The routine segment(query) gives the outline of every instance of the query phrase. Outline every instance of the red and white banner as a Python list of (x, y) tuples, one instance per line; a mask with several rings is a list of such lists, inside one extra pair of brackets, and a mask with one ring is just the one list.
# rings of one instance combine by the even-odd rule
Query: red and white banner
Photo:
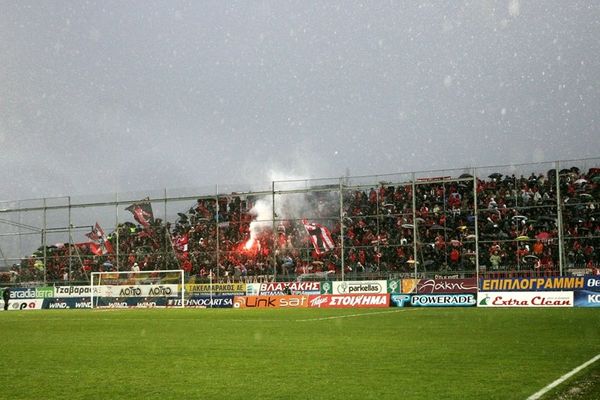
[(109, 253), (115, 253), (111, 243), (106, 236), (104, 231), (101, 227), (97, 221), (90, 233), (85, 235), (92, 240), (89, 244), (90, 251), (97, 255), (103, 255)]
[(315, 223), (309, 223), (306, 219), (302, 220), (302, 221), (305, 228), (314, 247), (317, 254), (323, 254), (334, 249), (335, 245), (328, 228), (322, 225)]
[(574, 303), (574, 295), (572, 291), (542, 291), (538, 292), (479, 292), (477, 303), (478, 307), (573, 307)]
[(389, 307), (390, 294), (358, 294), (352, 295), (348, 295), (313, 295), (309, 296), (309, 307), (318, 308), (385, 308)]

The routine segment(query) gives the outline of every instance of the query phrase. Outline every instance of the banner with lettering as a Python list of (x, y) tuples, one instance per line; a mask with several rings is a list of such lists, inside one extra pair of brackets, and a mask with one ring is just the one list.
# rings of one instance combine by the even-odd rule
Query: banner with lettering
[(233, 302), (233, 307), (236, 308), (301, 308), (308, 307), (308, 303), (309, 295), (269, 295), (271, 296), (262, 295), (258, 296), (235, 296)]
[(294, 281), (290, 282), (277, 282), (255, 283), (247, 284), (247, 295), (275, 295), (298, 294), (316, 294), (320, 293), (321, 287), (321, 283), (308, 281), (303, 282)]
[(388, 293), (388, 282), (385, 280), (375, 280), (371, 281), (344, 281), (322, 282), (321, 285), (321, 294), (381, 294)]
[(318, 308), (378, 308), (389, 307), (390, 293), (386, 293), (384, 294), (357, 294), (335, 295), (311, 295), (309, 298), (309, 307)]
[[(213, 296), (207, 295), (194, 295), (183, 300), (183, 303), (186, 308), (232, 308), (234, 296), (232, 295), (217, 295)], [(166, 307), (181, 307), (182, 303), (182, 298), (171, 298), (167, 300)]]
[(574, 305), (577, 307), (600, 307), (600, 292), (591, 291), (587, 290), (583, 290), (579, 291), (575, 291)]
[(586, 289), (586, 277), (540, 277), (536, 278), (513, 278), (487, 279), (481, 279), (480, 286), (480, 291), (548, 291), (565, 290)]
[(417, 285), (416, 292), (420, 294), (431, 294), (438, 293), (442, 294), (475, 293), (478, 291), (477, 282), (477, 278), (469, 278), (465, 279), (420, 279)]
[(185, 289), (186, 293), (191, 294), (210, 294), (237, 295), (246, 295), (246, 283), (204, 283), (202, 284), (186, 284)]
[(472, 307), (477, 305), (476, 293), (466, 293), (464, 294), (400, 294), (391, 296), (390, 305), (393, 307), (456, 307)]
[(541, 291), (539, 292), (478, 292), (477, 305), (479, 307), (573, 307), (574, 303), (574, 295), (572, 291)]

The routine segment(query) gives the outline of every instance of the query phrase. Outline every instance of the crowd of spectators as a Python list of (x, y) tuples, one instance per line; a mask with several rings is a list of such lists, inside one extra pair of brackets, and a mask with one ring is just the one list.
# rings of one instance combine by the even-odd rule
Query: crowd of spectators
[[(13, 272), (21, 281), (45, 279), (49, 281), (86, 281), (91, 271), (137, 268), (147, 270), (183, 268), (189, 276), (199, 280), (212, 279), (236, 281), (263, 279), (277, 273), (280, 279), (291, 279), (299, 275), (343, 272), (349, 277), (380, 276), (411, 273), (416, 270), (422, 273), (473, 275), (478, 263), (481, 273), (501, 271), (531, 271), (549, 275), (558, 273), (559, 257), (559, 230), (562, 223), (564, 265), (571, 269), (596, 269), (600, 263), (600, 169), (593, 168), (583, 172), (575, 167), (558, 171), (561, 199), (557, 202), (557, 171), (519, 176), (496, 173), (475, 179), (470, 175), (434, 177), (401, 184), (380, 183), (371, 187), (344, 187), (341, 203), (338, 186), (277, 197), (275, 218), (264, 221), (254, 208), (261, 198), (251, 194), (237, 194), (200, 198), (169, 223), (156, 219), (148, 226), (123, 223), (107, 236), (115, 251), (98, 254), (87, 243), (58, 245), (40, 249), (32, 256), (25, 258)], [(304, 227), (304, 219), (328, 228), (337, 247), (331, 251), (320, 253), (314, 248)], [(297, 205), (288, 203), (302, 203), (303, 215), (293, 215)]]

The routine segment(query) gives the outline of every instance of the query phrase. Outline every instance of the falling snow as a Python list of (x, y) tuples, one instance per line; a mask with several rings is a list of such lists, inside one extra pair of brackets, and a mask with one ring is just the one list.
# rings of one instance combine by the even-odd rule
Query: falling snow
[(543, 161), (570, 158), (598, 157), (598, 128), (600, 95), (600, 6), (594, 2), (551, 0), (540, 2), (501, 0), (465, 2), (414, 1), (401, 5), (390, 2), (355, 3), (310, 1), (293, 3), (275, 2), (77, 2), (62, 0), (43, 2), (23, 1), (2, 3), (0, 15), (1, 56), (0, 139), (3, 198), (9, 199), (182, 187), (211, 187), (217, 184), (251, 184), (271, 180), (268, 171), (280, 171), (278, 178), (344, 176), (348, 170), (357, 175)]

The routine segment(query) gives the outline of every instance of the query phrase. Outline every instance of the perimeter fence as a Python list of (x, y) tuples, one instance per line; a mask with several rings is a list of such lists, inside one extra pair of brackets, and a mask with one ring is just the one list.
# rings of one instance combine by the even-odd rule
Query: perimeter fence
[(600, 158), (541, 163), (376, 175), (271, 182), (252, 186), (220, 186), (79, 197), (62, 197), (0, 202), (0, 281), (7, 284), (86, 283), (92, 271), (185, 269), (189, 282), (248, 282), (294, 280), (324, 280), (395, 279), (405, 277), (557, 276), (597, 273), (600, 259)]

